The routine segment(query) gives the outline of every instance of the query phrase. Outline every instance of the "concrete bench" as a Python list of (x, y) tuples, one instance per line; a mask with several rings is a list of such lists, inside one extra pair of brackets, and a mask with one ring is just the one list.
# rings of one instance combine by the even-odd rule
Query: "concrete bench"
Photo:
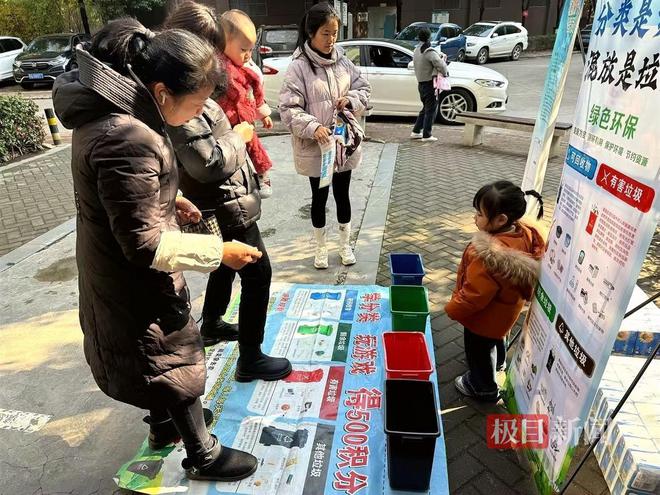
[[(535, 119), (506, 116), (500, 116), (485, 114), (474, 112), (464, 112), (456, 116), (456, 120), (465, 124), (463, 139), (463, 144), (470, 147), (479, 145), (483, 143), (483, 127), (494, 127), (532, 133), (535, 125)], [(559, 148), (562, 137), (570, 133), (573, 124), (556, 122), (553, 134), (549, 156), (552, 157), (559, 155)]]

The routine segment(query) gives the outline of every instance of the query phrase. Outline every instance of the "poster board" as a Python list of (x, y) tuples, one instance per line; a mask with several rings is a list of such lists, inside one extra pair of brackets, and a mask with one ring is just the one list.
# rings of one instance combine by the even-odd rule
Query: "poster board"
[(588, 58), (578, 99), (575, 118), (540, 278), (507, 379), (506, 402), (512, 413), (549, 415), (548, 448), (527, 451), (536, 468), (535, 481), (541, 493), (550, 493), (565, 480), (575, 448), (607, 362), (659, 218), (660, 168), (660, 135), (658, 128), (660, 93), (657, 80), (660, 51), (660, 0), (600, 0), (597, 5)]
[[(232, 377), (239, 351), (235, 343), (222, 343), (207, 350), (207, 381), (204, 405), (214, 412), (215, 420), (212, 429), (222, 444), (249, 451), (259, 458), (260, 465), (256, 473), (248, 479), (234, 483), (207, 483), (187, 480), (181, 467), (185, 452), (181, 444), (152, 452), (145, 441), (134, 457), (119, 469), (115, 479), (120, 487), (148, 494), (182, 493), (193, 494), (275, 494), (297, 495), (391, 494), (387, 476), (386, 447), (383, 420), (385, 374), (381, 333), (390, 330), (391, 322), (387, 288), (376, 286), (322, 286), (278, 284), (272, 287), (264, 351), (275, 356), (284, 356), (292, 360), (294, 371), (287, 379), (274, 382), (237, 383)], [(436, 441), (434, 464), (429, 493), (440, 495), (449, 494), (444, 438), (442, 434)], [(232, 322), (237, 318), (238, 301), (234, 300), (230, 308)], [(427, 345), (433, 349), (428, 322), (426, 336)], [(433, 372), (432, 379), (437, 394), (437, 380)]]

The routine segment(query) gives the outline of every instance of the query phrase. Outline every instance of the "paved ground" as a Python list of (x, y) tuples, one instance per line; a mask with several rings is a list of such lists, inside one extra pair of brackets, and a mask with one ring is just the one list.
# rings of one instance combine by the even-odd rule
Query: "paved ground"
[(70, 166), (70, 146), (64, 146), (39, 157), (18, 162), (12, 165), (0, 168), (0, 242), (0, 256), (20, 246), (66, 221), (75, 214)]

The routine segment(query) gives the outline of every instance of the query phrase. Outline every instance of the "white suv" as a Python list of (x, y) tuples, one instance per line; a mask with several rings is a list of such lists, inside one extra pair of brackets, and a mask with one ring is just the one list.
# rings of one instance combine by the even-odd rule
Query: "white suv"
[(521, 24), (516, 22), (485, 21), (476, 23), (465, 30), (463, 34), (466, 36), (466, 59), (476, 59), (478, 64), (483, 64), (487, 62), (489, 58), (504, 57), (509, 57), (513, 60), (518, 60), (523, 50), (527, 49), (528, 45), (528, 32)]
[(18, 38), (0, 36), (0, 81), (7, 79), (11, 79), (13, 75), (12, 69), (15, 58), (24, 50), (25, 44)]

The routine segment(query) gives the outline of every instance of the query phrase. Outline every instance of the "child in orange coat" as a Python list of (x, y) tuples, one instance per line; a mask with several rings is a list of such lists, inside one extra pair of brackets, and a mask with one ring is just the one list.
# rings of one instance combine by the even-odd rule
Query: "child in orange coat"
[[(217, 102), (223, 110), (232, 126), (245, 122), (252, 124), (257, 120), (261, 120), (265, 128), (272, 128), (271, 110), (264, 100), (263, 80), (250, 63), (252, 51), (256, 41), (256, 30), (254, 25), (247, 14), (239, 10), (234, 9), (223, 13), (219, 20), (223, 33), (223, 50), (219, 57), (224, 63), (228, 78), (226, 92)], [(247, 151), (258, 175), (261, 197), (266, 198), (272, 195), (271, 183), (268, 173), (273, 164), (255, 132), (252, 140), (246, 144)]]
[(545, 241), (536, 229), (519, 221), (526, 211), (526, 194), (537, 198), (541, 204), (538, 219), (542, 217), (542, 204), (540, 195), (534, 191), (524, 192), (510, 181), (498, 181), (481, 188), (474, 197), (473, 204), (476, 210), (475, 223), (479, 231), (465, 250), (458, 269), (456, 286), (451, 299), (445, 307), (447, 315), (464, 326), (464, 346), (469, 371), (455, 379), (455, 386), (463, 394), (484, 401), (497, 401), (499, 393), (495, 377), (498, 356), (504, 364), (504, 339), (515, 323), (526, 301), (531, 299), (540, 268), (540, 259), (544, 251)]

